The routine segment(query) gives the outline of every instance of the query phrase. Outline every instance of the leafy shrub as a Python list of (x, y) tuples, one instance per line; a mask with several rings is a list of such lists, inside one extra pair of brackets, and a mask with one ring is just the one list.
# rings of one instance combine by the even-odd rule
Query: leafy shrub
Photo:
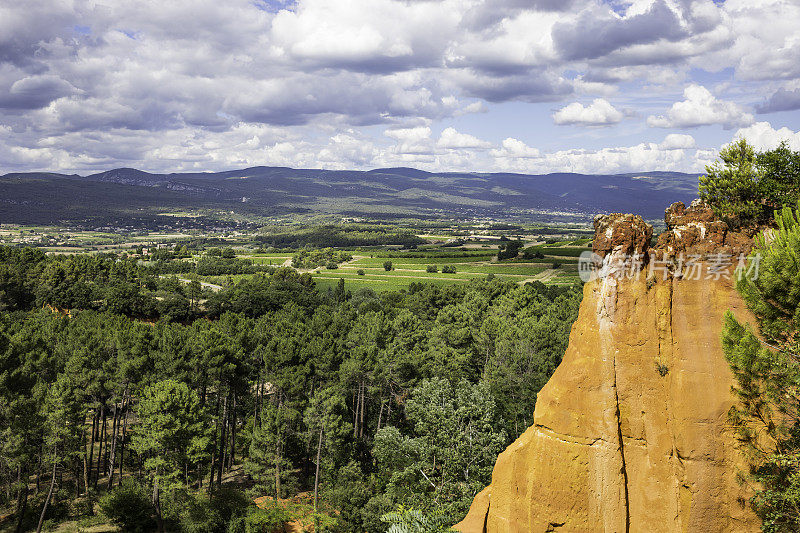
[(245, 495), (242, 491), (230, 488), (221, 488), (214, 491), (211, 501), (211, 505), (219, 514), (225, 522), (229, 522), (237, 516), (244, 516), (248, 507), (252, 506), (252, 500)]
[(124, 532), (137, 533), (147, 533), (155, 530), (154, 510), (146, 489), (133, 479), (125, 477), (119, 485), (100, 499), (100, 507), (104, 515)]
[[(431, 273), (437, 273), (438, 271), (438, 269), (436, 265), (428, 265), (426, 269), (426, 272)], [(444, 268), (446, 268), (445, 266), (443, 269), (444, 272)]]
[(333, 270), (338, 269), (338, 264), (334, 262), (330, 262), (326, 264), (326, 269)]
[(225, 533), (227, 526), (226, 522), (221, 515), (218, 509), (213, 505), (213, 501), (203, 496), (189, 499), (181, 510), (179, 517), (180, 531), (183, 533)]
[(535, 259), (544, 259), (545, 257), (544, 253), (542, 253), (542, 248), (539, 246), (532, 246), (534, 247), (526, 248), (523, 252), (523, 258), (528, 260)]
[(449, 521), (443, 515), (432, 514), (427, 516), (417, 509), (406, 509), (402, 507), (395, 512), (391, 512), (381, 516), (381, 521), (390, 525), (387, 533), (436, 533), (453, 531), (447, 523)]
[(365, 274), (364, 270), (363, 269), (359, 269), (357, 272), (357, 275), (362, 276), (366, 275)]
[(453, 274), (457, 273), (456, 272), (456, 267), (452, 265), (446, 265), (442, 267), (442, 273)]
[(287, 522), (291, 521), (294, 517), (285, 509), (279, 506), (275, 506), (264, 509), (258, 508), (254, 508), (250, 509), (244, 519), (245, 533), (272, 533)]
[(247, 508), (253, 506), (252, 502), (243, 492), (233, 489), (224, 488), (214, 492), (210, 497), (204, 494), (197, 494), (187, 490), (165, 491), (162, 495), (161, 502), (163, 519), (167, 530), (183, 533), (228, 533), (230, 524), (241, 520), (241, 531), (245, 532), (243, 520), (247, 513)]
[(385, 261), (383, 264), (383, 266), (385, 271), (389, 271), (393, 270), (393, 265), (391, 261)]

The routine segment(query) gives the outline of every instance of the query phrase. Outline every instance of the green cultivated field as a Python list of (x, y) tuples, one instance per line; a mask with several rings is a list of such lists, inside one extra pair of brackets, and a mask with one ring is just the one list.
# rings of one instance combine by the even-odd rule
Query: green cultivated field
[[(558, 269), (552, 269), (554, 261), (547, 259), (534, 262), (492, 262), (493, 256), (486, 255), (468, 257), (428, 258), (398, 258), (358, 257), (334, 270), (319, 269), (313, 273), (314, 278), (320, 288), (335, 286), (340, 278), (345, 280), (345, 287), (349, 290), (356, 290), (365, 287), (378, 291), (405, 289), (413, 282), (444, 284), (464, 283), (473, 280), (485, 279), (490, 274), (501, 279), (518, 283), (523, 283), (536, 280), (551, 284), (569, 284), (578, 282), (576, 262), (569, 261)], [(441, 273), (443, 265), (453, 266), (457, 269), (455, 274)], [(387, 272), (383, 267), (383, 263), (388, 260), (392, 262), (393, 270)], [(427, 265), (437, 265), (438, 272), (426, 272)], [(357, 274), (358, 270), (364, 270), (363, 276)]]
[[(332, 247), (333, 251), (346, 251), (354, 259), (340, 264), (338, 268), (328, 269), (323, 266), (299, 269), (310, 274), (321, 289), (337, 285), (339, 279), (344, 279), (347, 289), (353, 291), (366, 287), (378, 291), (407, 289), (412, 283), (422, 282), (443, 285), (463, 283), (485, 279), (490, 275), (502, 280), (520, 284), (535, 281), (551, 284), (571, 284), (579, 281), (577, 274), (577, 259), (590, 240), (564, 229), (567, 240), (553, 240), (547, 232), (538, 233), (535, 228), (526, 233), (519, 229), (528, 252), (510, 260), (497, 262), (497, 245), (511, 240), (469, 238), (457, 247), (442, 242), (447, 239), (460, 238), (468, 232), (458, 233), (456, 226), (431, 237), (424, 229), (406, 230), (411, 237), (422, 234), (427, 243), (412, 245), (413, 249), (401, 249), (399, 244), (367, 244), (360, 246)], [(0, 241), (14, 245), (35, 244), (52, 253), (92, 253), (130, 249), (143, 244), (152, 248), (157, 244), (166, 244), (167, 248), (191, 242), (192, 237), (181, 231), (154, 231), (123, 236), (105, 232), (69, 229), (52, 226), (34, 226), (2, 225), (0, 229)], [(204, 238), (217, 241), (192, 248), (192, 257), (174, 260), (196, 262), (212, 247), (233, 248), (238, 259), (244, 259), (256, 266), (291, 266), (294, 254), (302, 251), (320, 249), (311, 238), (318, 234), (330, 237), (319, 242), (354, 241), (353, 228), (348, 226), (340, 231), (307, 228), (294, 231), (278, 228), (289, 236), (311, 236), (299, 245), (290, 239), (277, 239), (273, 249), (267, 252), (259, 242), (260, 251), (255, 250), (252, 235), (204, 234)], [(197, 275), (198, 280), (223, 287), (255, 275), (251, 273), (223, 275)], [(393, 269), (387, 272), (382, 265), (391, 260)], [(456, 273), (442, 273), (443, 267), (454, 268)], [(436, 266), (436, 272), (427, 272), (429, 265)], [(518, 239), (515, 233), (509, 233), (510, 239)]]
[[(354, 291), (364, 287), (377, 291), (383, 291), (407, 289), (411, 283), (422, 282), (442, 285), (462, 283), (485, 279), (490, 275), (503, 280), (522, 284), (533, 281), (540, 281), (547, 284), (571, 284), (579, 282), (577, 274), (577, 256), (585, 247), (543, 247), (545, 258), (532, 260), (518, 259), (500, 262), (496, 262), (496, 255), (484, 252), (470, 253), (465, 257), (462, 251), (439, 250), (426, 252), (408, 252), (409, 257), (402, 257), (402, 252), (393, 252), (382, 250), (372, 253), (354, 250), (349, 252), (354, 258), (335, 269), (319, 267), (309, 271), (320, 289), (335, 287), (339, 279), (344, 279), (346, 289)], [(249, 254), (238, 256), (252, 260), (254, 264), (280, 266), (291, 261), (292, 255), (285, 253)], [(222, 285), (232, 282), (237, 283), (253, 274), (224, 276), (200, 276), (201, 281)], [(443, 266), (455, 267), (457, 273), (442, 273)], [(386, 271), (383, 266), (386, 261), (392, 261), (392, 271)], [(437, 272), (426, 272), (429, 265), (437, 266)], [(415, 257), (424, 253), (429, 257)], [(365, 275), (358, 275), (360, 269)]]

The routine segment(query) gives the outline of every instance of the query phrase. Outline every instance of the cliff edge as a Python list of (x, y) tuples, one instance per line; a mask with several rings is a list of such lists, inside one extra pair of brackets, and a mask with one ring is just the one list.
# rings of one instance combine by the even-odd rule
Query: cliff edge
[(720, 336), (725, 312), (730, 309), (741, 321), (754, 321), (733, 286), (732, 267), (723, 275), (702, 273), (699, 279), (672, 271), (664, 274), (654, 269), (658, 258), (667, 257), (678, 264), (677, 254), (694, 253), (707, 259), (709, 254), (746, 252), (750, 239), (730, 232), (703, 204), (673, 204), (666, 212), (667, 231), (659, 237), (655, 249), (649, 249), (653, 229), (638, 217), (618, 214), (600, 217), (595, 222), (594, 250), (606, 266), (623, 256), (640, 255), (648, 265), (641, 276), (608, 276), (586, 283), (578, 320), (574, 323), (563, 361), (537, 398), (533, 425), (498, 457), (490, 485), (476, 496), (466, 518), (454, 528), (464, 533), (491, 532), (724, 532), (759, 531), (760, 523), (747, 504), (748, 495), (735, 478), (742, 466), (734, 437), (727, 427), (727, 413), (734, 400), (731, 391), (733, 377), (722, 351)]

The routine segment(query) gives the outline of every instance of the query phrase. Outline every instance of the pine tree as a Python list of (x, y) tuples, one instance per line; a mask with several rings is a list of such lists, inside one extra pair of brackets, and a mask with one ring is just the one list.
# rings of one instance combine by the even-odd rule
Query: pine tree
[(795, 206), (800, 198), (800, 151), (792, 151), (789, 147), (787, 142), (783, 141), (777, 148), (758, 154), (756, 160), (762, 176), (759, 182), (761, 192), (765, 199), (767, 205), (774, 209), (780, 209), (786, 206)]
[(156, 383), (145, 389), (140, 400), (137, 410), (141, 422), (132, 440), (132, 449), (145, 458), (144, 465), (152, 481), (153, 491), (152, 499), (161, 527), (160, 492), (174, 489), (188, 485), (188, 475), (190, 465), (196, 464), (205, 458), (209, 445), (209, 438), (204, 432), (203, 416), (198, 395), (184, 383), (171, 380), (164, 380)]
[(699, 189), (701, 198), (712, 207), (717, 215), (734, 227), (747, 226), (761, 219), (764, 211), (761, 201), (758, 183), (758, 172), (756, 166), (756, 154), (753, 147), (742, 139), (720, 150), (719, 160), (706, 167), (706, 175), (699, 177)]
[(753, 483), (753, 507), (763, 521), (763, 530), (767, 532), (796, 531), (800, 529), (800, 349), (800, 217), (800, 212), (786, 208), (775, 214), (779, 229), (769, 238), (760, 237), (751, 260), (756, 262), (760, 257), (758, 275), (743, 275), (737, 285), (749, 308), (758, 319), (758, 335), (749, 327), (738, 322), (730, 312), (726, 315), (722, 341), (724, 350), (738, 383), (734, 389), (739, 401), (729, 413), (751, 470), (742, 480)]
[(260, 413), (260, 426), (254, 428), (248, 455), (245, 461), (245, 469), (254, 481), (253, 491), (255, 495), (272, 495), (278, 498), (284, 497), (286, 492), (283, 488), (290, 480), (292, 463), (286, 458), (286, 447), (288, 436), (290, 418), (293, 415), (285, 405), (279, 403), (267, 402)]

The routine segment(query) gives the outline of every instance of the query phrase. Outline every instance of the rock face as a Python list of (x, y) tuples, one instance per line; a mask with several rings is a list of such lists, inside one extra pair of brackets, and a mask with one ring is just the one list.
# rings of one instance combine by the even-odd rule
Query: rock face
[(593, 242), (593, 251), (602, 257), (614, 252), (630, 255), (636, 253), (642, 254), (648, 248), (654, 229), (637, 215), (615, 213), (610, 215), (598, 215), (594, 221), (595, 236)]
[(711, 207), (696, 199), (688, 208), (681, 202), (674, 203), (666, 210), (664, 219), (668, 230), (659, 236), (656, 245), (657, 250), (673, 257), (681, 253), (690, 254), (708, 255), (714, 253), (722, 253), (735, 255), (748, 251), (752, 245), (752, 234), (730, 231), (726, 222), (716, 219)]
[[(735, 478), (742, 465), (733, 435), (727, 430), (727, 413), (733, 402), (731, 391), (733, 379), (719, 343), (724, 313), (730, 309), (740, 320), (753, 321), (729, 279), (647, 279), (645, 275), (632, 279), (605, 278), (586, 283), (578, 319), (573, 326), (564, 360), (537, 398), (533, 425), (498, 457), (491, 484), (476, 497), (466, 518), (455, 528), (462, 532), (724, 532), (759, 531), (760, 523), (749, 508), (748, 495)], [(636, 217), (613, 215), (596, 221), (595, 253), (606, 258), (614, 254), (647, 252), (653, 229)], [(713, 218), (702, 223), (708, 226), (691, 244), (673, 234), (671, 245), (690, 250), (711, 246), (707, 238), (717, 238)], [(682, 206), (673, 210), (670, 231), (696, 221), (683, 219), (687, 210)]]

